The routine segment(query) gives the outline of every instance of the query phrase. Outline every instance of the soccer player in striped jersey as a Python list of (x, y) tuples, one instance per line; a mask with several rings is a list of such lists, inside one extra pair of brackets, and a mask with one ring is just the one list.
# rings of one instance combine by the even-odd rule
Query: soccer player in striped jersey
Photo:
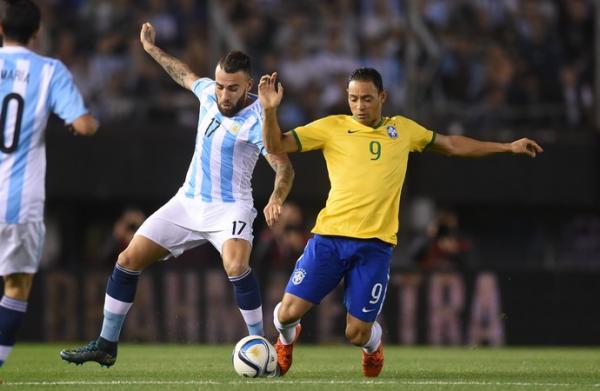
[(402, 116), (382, 117), (382, 107), (386, 99), (380, 74), (373, 68), (359, 68), (350, 75), (347, 91), (348, 101), (352, 115), (335, 115), (326, 117), (282, 134), (277, 121), (276, 110), (282, 98), (283, 89), (279, 83), (276, 91), (276, 74), (262, 76), (259, 86), (259, 99), (265, 111), (264, 142), (269, 153), (300, 152), (321, 149), (326, 161), (331, 187), (325, 208), (319, 213), (313, 233), (304, 253), (297, 262), (282, 300), (274, 310), (274, 323), (280, 334), (276, 346), (281, 376), (288, 371), (292, 362), (293, 346), (299, 335), (301, 317), (339, 284), (343, 277), (345, 281), (344, 301), (347, 309), (346, 336), (350, 342), (363, 350), (362, 363), (364, 376), (377, 377), (383, 366), (382, 330), (376, 319), (383, 305), (388, 283), (391, 252), (397, 240), (399, 201), (410, 152), (421, 152), (427, 149), (450, 156), (480, 157), (498, 153), (522, 154), (534, 157), (543, 150), (535, 141), (524, 138), (510, 143), (481, 142), (464, 136), (447, 136), (435, 133)]
[(69, 71), (59, 60), (38, 55), (30, 49), (39, 31), (41, 17), (39, 8), (30, 0), (5, 1), (0, 27), (4, 45), (0, 50), (0, 271), (4, 281), (4, 294), (0, 301), (0, 366), (4, 363), (14, 344), (16, 335), (24, 318), (34, 275), (38, 269), (45, 235), (44, 214), (46, 157), (44, 135), (48, 117), (52, 113), (58, 114), (78, 135), (93, 135), (97, 129), (97, 121), (88, 112)]
[(198, 77), (183, 63), (167, 54), (155, 45), (155, 31), (151, 24), (145, 23), (141, 28), (140, 38), (145, 51), (153, 57), (177, 83), (193, 92), (199, 99), (200, 109), (194, 153), (185, 181), (176, 195), (144, 222), (127, 248), (120, 254), (107, 286), (102, 329), (99, 338), (80, 348), (64, 350), (59, 354), (65, 360), (79, 364), (88, 361), (95, 361), (107, 367), (115, 363), (117, 352), (117, 342), (126, 315), (133, 302), (138, 279), (142, 270), (158, 260), (180, 255), (186, 250), (209, 242), (220, 252), (225, 271), (233, 285), (235, 297), (250, 335), (263, 335), (262, 307), (258, 283), (249, 265), (252, 238), (252, 226), (256, 213), (252, 199), (251, 176), (259, 155), (263, 154), (276, 173), (274, 190), (263, 212), (269, 226), (278, 220), (282, 205), (291, 188), (294, 172), (286, 154), (277, 155), (267, 154), (262, 141), (263, 112), (256, 96), (249, 93), (252, 86), (250, 59), (243, 52), (233, 51), (222, 57), (216, 68), (214, 80)]

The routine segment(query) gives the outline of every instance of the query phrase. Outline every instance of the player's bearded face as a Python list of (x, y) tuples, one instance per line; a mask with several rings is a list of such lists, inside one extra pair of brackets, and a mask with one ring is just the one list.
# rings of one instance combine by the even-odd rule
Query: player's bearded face
[(381, 119), (383, 105), (386, 99), (386, 95), (385, 91), (379, 92), (376, 87), (372, 82), (368, 81), (352, 80), (348, 86), (348, 102), (354, 118), (363, 125), (370, 126), (376, 125)]
[(252, 85), (252, 81), (246, 73), (242, 71), (231, 73), (226, 72), (217, 66), (215, 77), (216, 86), (215, 90), (218, 108), (222, 115), (229, 117), (233, 116), (248, 104), (247, 95)]

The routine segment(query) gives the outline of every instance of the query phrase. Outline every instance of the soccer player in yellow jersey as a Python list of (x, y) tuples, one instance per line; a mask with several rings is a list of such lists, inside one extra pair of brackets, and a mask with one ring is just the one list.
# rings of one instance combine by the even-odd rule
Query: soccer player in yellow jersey
[(383, 366), (382, 330), (376, 319), (383, 305), (388, 282), (391, 252), (396, 242), (400, 195), (406, 172), (409, 153), (430, 150), (450, 156), (479, 157), (497, 153), (523, 154), (533, 157), (544, 150), (535, 142), (525, 138), (509, 143), (482, 142), (468, 137), (437, 134), (402, 116), (382, 117), (382, 107), (386, 99), (380, 74), (373, 68), (359, 68), (350, 75), (347, 91), (351, 115), (331, 115), (285, 133), (281, 132), (277, 121), (276, 110), (283, 96), (283, 88), (276, 78), (276, 74), (262, 76), (259, 86), (259, 99), (265, 113), (263, 132), (264, 145), (269, 153), (300, 152), (321, 149), (326, 161), (331, 187), (325, 208), (319, 213), (313, 233), (290, 278), (283, 299), (274, 310), (274, 323), (280, 334), (276, 344), (280, 375), (284, 375), (291, 366), (293, 345), (299, 336), (301, 317), (336, 287), (343, 277), (345, 281), (344, 301), (347, 309), (346, 336), (351, 343), (363, 349), (363, 375), (370, 377), (378, 376)]

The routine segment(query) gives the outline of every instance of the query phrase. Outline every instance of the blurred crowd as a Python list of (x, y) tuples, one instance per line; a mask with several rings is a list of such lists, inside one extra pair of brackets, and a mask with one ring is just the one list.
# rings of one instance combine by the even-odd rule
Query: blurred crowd
[[(278, 70), (286, 87), (286, 97), (280, 113), (284, 128), (294, 126), (326, 114), (346, 112), (345, 86), (348, 73), (357, 66), (371, 66), (380, 70), (390, 97), (386, 112), (409, 114), (437, 130), (454, 132), (535, 127), (586, 129), (594, 128), (594, 25), (592, 0), (304, 0), (294, 1), (272, 0), (40, 0), (45, 17), (43, 52), (60, 57), (70, 68), (93, 110), (105, 121), (142, 121), (158, 117), (174, 120), (183, 125), (195, 126), (197, 103), (193, 96), (180, 88), (143, 52), (138, 40), (140, 23), (150, 20), (156, 28), (159, 46), (189, 64), (199, 75), (213, 76), (214, 62), (223, 53), (215, 53), (214, 37), (236, 39), (253, 58), (255, 75)], [(219, 46), (217, 50), (224, 52), (228, 47)]]
[[(206, 1), (186, 0), (167, 1), (163, 0), (46, 0), (38, 1), (43, 13), (43, 29), (39, 43), (41, 52), (60, 58), (70, 69), (91, 110), (104, 122), (129, 121), (143, 122), (155, 116), (162, 117), (190, 115), (194, 117), (197, 104), (193, 96), (189, 96), (166, 76), (163, 70), (150, 59), (139, 44), (139, 32), (142, 22), (149, 21), (156, 27), (159, 45), (188, 64), (200, 75), (210, 75), (212, 71), (207, 61), (206, 34)], [(193, 120), (184, 118), (180, 121), (186, 124)]]
[(471, 244), (469, 239), (465, 238), (459, 227), (459, 222), (457, 214), (450, 210), (442, 210), (429, 222), (424, 232), (417, 235), (413, 240), (407, 250), (409, 256), (419, 270), (427, 272), (464, 270), (467, 269), (466, 259), (471, 248)]
[[(594, 5), (592, 0), (267, 0), (39, 0), (45, 18), (38, 50), (60, 58), (71, 70), (93, 112), (106, 124), (121, 123), (126, 126), (105, 126), (105, 133), (113, 129), (139, 131), (148, 123), (163, 120), (193, 131), (197, 120), (198, 103), (194, 96), (174, 83), (143, 50), (139, 42), (139, 27), (149, 20), (157, 29), (157, 42), (163, 49), (187, 63), (199, 75), (212, 77), (216, 60), (235, 43), (252, 56), (255, 81), (261, 74), (277, 70), (287, 91), (280, 113), (282, 127), (287, 129), (330, 113), (347, 113), (345, 90), (347, 74), (357, 66), (375, 66), (382, 74), (389, 98), (385, 113), (407, 114), (435, 130), (454, 133), (486, 131), (485, 138), (497, 138), (506, 128), (517, 132), (521, 129), (589, 130), (596, 127), (594, 116)], [(463, 269), (472, 244), (458, 230), (455, 217), (442, 214), (421, 230), (412, 228), (405, 258), (421, 270)], [(256, 256), (259, 264), (284, 271), (293, 265), (309, 235), (303, 211), (291, 204), (277, 229), (257, 231)], [(142, 211), (126, 210), (120, 218), (99, 225), (80, 239), (86, 249), (49, 251), (55, 254), (73, 253), (72, 259), (79, 260), (83, 252), (90, 263), (109, 266), (143, 219)], [(599, 251), (593, 240), (598, 224), (587, 221), (568, 223), (559, 241), (574, 246), (561, 245), (560, 257), (569, 258), (576, 252), (597, 260)]]
[(557, 125), (566, 128), (593, 127), (594, 95), (593, 87), (594, 29), (592, 2), (584, 0), (536, 1), (526, 0), (480, 0), (455, 2), (455, 7), (448, 7), (449, 2), (431, 1), (425, 12), (426, 20), (432, 27), (442, 47), (442, 56), (438, 82), (433, 85), (449, 100), (472, 106), (465, 118), (473, 126), (484, 129), (517, 126), (528, 126), (548, 127)]

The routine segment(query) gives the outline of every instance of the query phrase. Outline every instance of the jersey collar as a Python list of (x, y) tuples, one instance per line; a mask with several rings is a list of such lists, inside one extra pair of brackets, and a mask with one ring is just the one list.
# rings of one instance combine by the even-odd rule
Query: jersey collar
[(257, 106), (259, 103), (258, 96), (254, 94), (248, 93), (248, 98), (250, 101), (250, 103), (235, 114), (234, 117), (237, 116), (242, 115), (248, 111), (252, 110), (252, 108)]
[(361, 124), (361, 123), (354, 118), (354, 116), (351, 116), (352, 120), (358, 124), (362, 126), (368, 127), (373, 129), (377, 129), (379, 127), (385, 122), (387, 118), (386, 117), (382, 116), (380, 120), (377, 124), (373, 126), (369, 126)]
[(22, 46), (18, 46), (17, 45), (13, 46), (8, 46), (0, 47), (0, 52), (9, 53), (28, 53), (31, 51), (30, 50)]
[(386, 118), (383, 116), (382, 116), (379, 122), (374, 126), (373, 125), (373, 129), (377, 129), (379, 127), (385, 122)]

